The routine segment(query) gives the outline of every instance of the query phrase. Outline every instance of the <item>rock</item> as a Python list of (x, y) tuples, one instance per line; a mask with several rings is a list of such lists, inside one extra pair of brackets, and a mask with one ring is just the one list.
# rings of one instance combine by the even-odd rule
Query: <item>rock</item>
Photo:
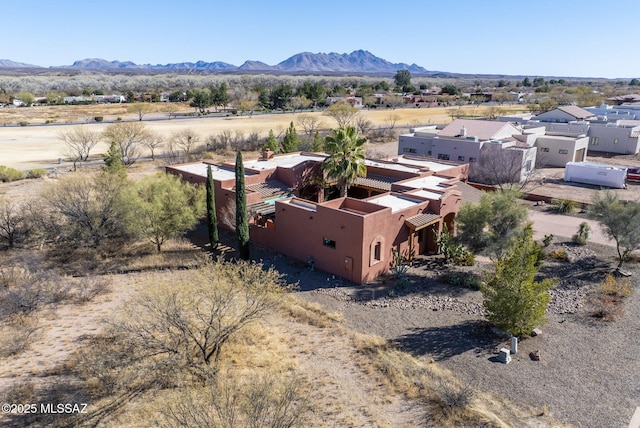
[(542, 330), (541, 330), (537, 328), (533, 329), (532, 333), (532, 337), (539, 336), (543, 335), (542, 334)]
[(539, 350), (535, 350), (537, 351), (531, 351), (529, 355), (532, 361), (540, 361), (541, 359), (541, 354)]

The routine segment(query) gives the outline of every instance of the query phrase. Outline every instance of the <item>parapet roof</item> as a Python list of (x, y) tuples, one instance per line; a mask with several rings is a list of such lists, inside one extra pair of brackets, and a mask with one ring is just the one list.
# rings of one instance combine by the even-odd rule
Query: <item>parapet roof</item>
[(383, 206), (391, 208), (392, 212), (393, 213), (414, 207), (425, 201), (414, 199), (404, 196), (392, 194), (388, 194), (366, 200), (366, 202)]
[[(207, 177), (207, 167), (211, 165), (213, 180), (223, 181), (233, 179), (235, 178), (235, 170), (203, 162), (193, 163), (178, 165), (172, 165), (171, 168), (187, 173), (204, 177)], [(245, 173), (245, 176), (250, 175)]]

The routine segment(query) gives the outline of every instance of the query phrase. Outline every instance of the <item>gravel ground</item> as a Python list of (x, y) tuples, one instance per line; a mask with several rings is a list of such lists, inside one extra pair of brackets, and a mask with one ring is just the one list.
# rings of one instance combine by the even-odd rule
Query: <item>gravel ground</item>
[[(388, 339), (409, 352), (429, 356), (477, 389), (506, 397), (514, 403), (531, 405), (570, 425), (581, 427), (626, 427), (640, 401), (640, 320), (636, 315), (640, 310), (640, 293), (635, 292), (628, 298), (623, 312), (615, 322), (600, 321), (592, 317), (593, 308), (586, 297), (614, 265), (613, 248), (597, 245), (576, 247), (569, 243), (558, 243), (548, 249), (565, 249), (568, 261), (547, 260), (540, 273), (561, 278), (553, 293), (547, 322), (542, 328), (542, 335), (519, 342), (519, 351), (508, 366), (496, 361), (498, 348), (507, 347), (509, 340), (496, 335), (483, 318), (482, 297), (478, 291), (444, 284), (437, 279), (447, 270), (434, 258), (421, 259), (421, 266), (410, 269), (405, 286), (395, 287), (393, 279), (387, 278), (365, 286), (357, 286), (320, 272), (310, 272), (304, 264), (264, 252), (264, 262), (275, 265), (292, 280), (299, 282), (301, 297), (322, 304), (328, 309), (344, 314), (346, 326), (360, 332), (379, 335)], [(637, 289), (640, 265), (631, 262), (624, 268), (634, 274), (631, 278)], [(542, 358), (536, 362), (529, 356), (537, 352)], [(485, 260), (474, 271), (489, 267)]]

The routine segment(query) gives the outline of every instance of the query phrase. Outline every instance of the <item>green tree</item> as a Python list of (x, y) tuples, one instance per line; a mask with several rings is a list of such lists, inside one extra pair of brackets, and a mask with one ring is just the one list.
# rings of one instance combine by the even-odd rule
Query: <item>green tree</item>
[(527, 87), (533, 86), (532, 85), (530, 79), (527, 77), (526, 77), (523, 79), (522, 86)]
[(300, 142), (299, 141), (296, 129), (292, 120), (289, 127), (286, 132), (282, 142), (283, 152), (286, 153), (294, 152), (298, 150)]
[(235, 173), (236, 214), (236, 235), (238, 246), (238, 255), (241, 260), (249, 260), (250, 256), (249, 247), (249, 235), (248, 218), (246, 202), (245, 175), (242, 154), (238, 149), (236, 158)]
[(270, 104), (271, 108), (275, 110), (280, 109), (284, 109), (289, 102), (293, 94), (293, 90), (290, 85), (282, 83), (283, 84), (276, 85), (271, 91), (269, 95)]
[(201, 114), (204, 114), (207, 108), (211, 106), (211, 92), (207, 89), (202, 89), (200, 90), (195, 90), (193, 94), (193, 98), (189, 106), (196, 108)]
[(324, 141), (320, 135), (318, 131), (316, 131), (313, 138), (313, 143), (311, 149), (312, 152), (320, 152), (324, 151)]
[(621, 202), (617, 195), (609, 191), (597, 192), (594, 195), (592, 205), (589, 206), (588, 211), (589, 217), (599, 222), (607, 236), (615, 241), (618, 258), (618, 269), (622, 268), (623, 264), (628, 258), (629, 253), (634, 250), (640, 248), (640, 201), (635, 201)]
[(211, 168), (210, 164), (207, 169), (206, 194), (207, 222), (209, 239), (212, 249), (216, 249), (219, 241), (217, 218), (215, 199), (215, 191)]
[(406, 70), (397, 70), (397, 71), (394, 76), (394, 81), (396, 85), (403, 88), (411, 85), (411, 74), (408, 70), (404, 69)]
[(269, 134), (265, 142), (264, 147), (266, 149), (268, 149), (275, 153), (277, 153), (280, 151), (279, 146), (279, 144), (274, 134), (273, 130), (269, 129)]
[(346, 197), (349, 187), (356, 181), (358, 177), (365, 177), (367, 170), (365, 162), (364, 146), (366, 139), (359, 136), (358, 131), (352, 126), (345, 126), (332, 130), (332, 134), (325, 138), (325, 150), (331, 154), (322, 162), (322, 168), (326, 177), (337, 181), (337, 185), (340, 190), (340, 197)]
[(457, 95), (461, 94), (461, 89), (456, 86), (452, 84), (447, 84), (441, 88), (441, 92), (442, 94), (453, 95)]
[(503, 190), (483, 195), (479, 204), (466, 204), (462, 206), (456, 218), (460, 240), (475, 252), (484, 251), (500, 259), (510, 246), (512, 241), (522, 230), (524, 222), (527, 217), (527, 208), (517, 203), (518, 192)]
[(539, 246), (532, 238), (532, 229), (530, 225), (520, 232), (515, 238), (502, 259), (496, 261), (495, 271), (481, 287), (488, 320), (504, 331), (519, 337), (525, 337), (530, 335), (532, 330), (546, 321), (545, 313), (551, 298), (549, 291), (554, 285), (556, 281), (549, 279), (535, 282), (536, 266), (538, 260)]
[(307, 98), (313, 102), (313, 106), (316, 107), (320, 99), (322, 99), (324, 95), (325, 91), (324, 86), (319, 82), (313, 82), (305, 81), (302, 86), (298, 89), (299, 94), (303, 95)]
[(107, 173), (122, 176), (126, 176), (125, 167), (123, 163), (122, 163), (120, 150), (116, 142), (112, 142), (107, 152), (103, 154), (104, 163), (103, 167), (103, 171)]
[(137, 183), (133, 189), (133, 193), (130, 197), (134, 207), (128, 222), (132, 231), (143, 236), (156, 246), (157, 252), (161, 252), (163, 244), (170, 238), (177, 237), (194, 228), (203, 214), (203, 193), (201, 188), (182, 181), (179, 177), (171, 174), (159, 173), (159, 174), (147, 177)]

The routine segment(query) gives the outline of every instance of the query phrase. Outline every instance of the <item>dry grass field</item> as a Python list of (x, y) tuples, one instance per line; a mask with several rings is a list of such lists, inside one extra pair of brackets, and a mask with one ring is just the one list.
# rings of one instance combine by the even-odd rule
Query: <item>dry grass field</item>
[[(120, 118), (125, 121), (134, 121), (139, 118), (134, 114), (127, 114), (125, 105), (112, 105), (94, 106), (65, 106), (18, 108), (8, 108), (0, 109), (0, 164), (22, 170), (38, 168), (70, 167), (64, 158), (64, 147), (58, 136), (72, 127), (84, 124), (101, 133), (110, 122)], [(184, 129), (191, 129), (203, 139), (222, 131), (241, 132), (247, 134), (255, 131), (264, 138), (271, 128), (277, 135), (283, 133), (291, 121), (295, 123), (301, 113), (258, 114), (239, 116), (226, 116), (174, 118), (169, 120), (169, 111), (194, 112), (185, 105), (174, 105), (158, 104), (153, 106), (160, 110), (144, 115), (143, 121), (149, 129), (165, 137)], [(451, 111), (458, 111), (459, 107), (447, 108), (362, 110), (360, 116), (371, 121), (374, 127), (387, 126), (391, 117), (396, 121), (395, 126), (399, 128), (420, 125), (451, 122)], [(308, 113), (319, 118), (324, 129), (335, 127), (335, 121), (321, 112)], [(474, 115), (482, 115), (486, 108), (482, 107), (465, 106), (459, 109), (465, 114)], [(93, 149), (93, 155), (105, 152), (109, 146), (103, 142)], [(504, 112), (522, 108), (522, 106), (503, 106)], [(105, 122), (97, 123), (92, 119), (96, 116), (102, 116)], [(15, 126), (20, 121), (30, 122), (28, 126)], [(55, 120), (55, 123), (45, 125), (46, 120)], [(61, 157), (62, 165), (57, 162)], [(302, 131), (298, 125), (298, 133)]]

